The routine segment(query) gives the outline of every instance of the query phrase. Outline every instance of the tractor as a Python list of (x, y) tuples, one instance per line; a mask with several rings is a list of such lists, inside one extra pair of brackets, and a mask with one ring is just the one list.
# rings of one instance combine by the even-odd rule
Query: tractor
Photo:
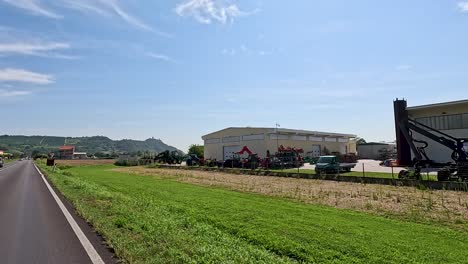
[(181, 164), (183, 157), (176, 151), (171, 151), (165, 150), (167, 151), (162, 152), (155, 156), (154, 161), (155, 162), (165, 164)]
[(274, 156), (271, 156), (267, 150), (267, 157), (265, 161), (262, 166), (268, 169), (270, 168), (275, 169), (282, 168), (280, 169), (294, 168), (298, 168), (304, 166), (304, 160), (301, 154), (304, 152), (303, 149), (292, 147), (288, 147), (286, 148), (283, 146), (281, 144)]

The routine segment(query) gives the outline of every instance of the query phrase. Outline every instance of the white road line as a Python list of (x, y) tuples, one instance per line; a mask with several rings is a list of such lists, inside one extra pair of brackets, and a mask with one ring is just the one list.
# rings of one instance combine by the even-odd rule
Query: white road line
[(81, 229), (60, 199), (47, 181), (44, 176), (34, 163), (33, 165), (41, 176), (48, 189), (57, 203), (65, 217), (75, 233), (91, 260), (93, 264), (104, 264), (104, 262), (93, 246), (85, 235)]

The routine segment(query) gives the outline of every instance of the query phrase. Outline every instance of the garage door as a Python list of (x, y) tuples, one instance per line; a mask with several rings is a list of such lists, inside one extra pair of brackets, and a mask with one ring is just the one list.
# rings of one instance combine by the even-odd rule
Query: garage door
[(312, 145), (312, 149), (310, 153), (307, 153), (311, 156), (309, 157), (319, 157), (321, 154), (321, 146), (319, 145)]
[(240, 146), (225, 146), (224, 145), (223, 150), (224, 155), (223, 153), (224, 160), (231, 159), (235, 153), (240, 151), (241, 150)]
[(347, 154), (347, 146), (345, 145), (340, 145), (340, 154)]

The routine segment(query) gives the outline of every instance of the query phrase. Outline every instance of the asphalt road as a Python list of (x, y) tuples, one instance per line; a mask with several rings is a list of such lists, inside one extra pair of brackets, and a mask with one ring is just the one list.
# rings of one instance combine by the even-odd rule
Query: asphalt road
[[(56, 201), (47, 187), (41, 176), (35, 168), (32, 161), (26, 160), (8, 164), (0, 170), (0, 263), (93, 263), (87, 252)], [(81, 219), (75, 215), (71, 206), (59, 195), (60, 199), (71, 214), (86, 237), (101, 257), (106, 263), (113, 262), (112, 255), (104, 245), (101, 238)]]

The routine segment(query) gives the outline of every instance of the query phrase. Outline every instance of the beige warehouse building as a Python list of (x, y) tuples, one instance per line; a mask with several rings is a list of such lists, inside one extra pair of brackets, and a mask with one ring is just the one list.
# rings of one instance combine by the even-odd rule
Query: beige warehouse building
[[(409, 117), (423, 124), (436, 129), (440, 131), (456, 138), (464, 138), (468, 139), (468, 100), (463, 100), (461, 101), (457, 101), (434, 104), (409, 107), (407, 107)], [(417, 133), (413, 133), (413, 137), (418, 140), (428, 141), (429, 146), (425, 149), (426, 153), (431, 160), (441, 163), (454, 161), (450, 159), (452, 151), (449, 149)], [(468, 150), (468, 143), (465, 143), (465, 150)]]
[(304, 150), (304, 155), (314, 157), (319, 156), (327, 152), (338, 152), (342, 154), (356, 153), (356, 143), (355, 141), (356, 135), (302, 130), (278, 128), (232, 127), (208, 134), (202, 137), (204, 141), (204, 156), (208, 159), (226, 160), (232, 157), (234, 153), (239, 152), (245, 145), (253, 152), (258, 154), (261, 158), (265, 158), (268, 150), (272, 155), (276, 152), (278, 146), (301, 148)]

